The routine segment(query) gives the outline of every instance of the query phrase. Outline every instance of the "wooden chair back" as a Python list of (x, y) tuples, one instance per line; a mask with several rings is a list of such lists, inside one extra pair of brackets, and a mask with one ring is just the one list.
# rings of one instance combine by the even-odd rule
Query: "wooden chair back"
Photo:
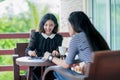
[(99, 52), (95, 52), (94, 57), (94, 62), (90, 64), (89, 71), (90, 72), (86, 71), (87, 74), (85, 75), (88, 75), (88, 80), (92, 80), (90, 79), (95, 80), (120, 80), (120, 51), (97, 51)]
[(28, 68), (24, 66), (20, 66), (16, 64), (16, 58), (20, 57), (25, 56), (25, 50), (28, 44), (29, 43), (17, 43), (16, 46), (17, 47), (13, 50), (15, 50), (15, 54), (13, 55), (13, 59), (14, 73), (14, 80), (26, 80), (26, 75), (24, 74), (21, 75), (20, 72), (20, 70), (24, 70)]
[(75, 75), (71, 74), (65, 69), (59, 66), (52, 66), (47, 68), (44, 73), (42, 80), (49, 80), (49, 74), (51, 74), (51, 72), (55, 71), (59, 73), (63, 76), (68, 78), (70, 80), (120, 80), (120, 50), (112, 51), (108, 50), (110, 51), (99, 51), (94, 53), (93, 62), (87, 65), (84, 69), (84, 74), (79, 75)]

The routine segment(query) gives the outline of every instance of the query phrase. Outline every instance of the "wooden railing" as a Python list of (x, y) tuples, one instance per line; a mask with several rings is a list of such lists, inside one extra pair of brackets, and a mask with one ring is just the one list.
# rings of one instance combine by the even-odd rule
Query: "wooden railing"
[[(27, 38), (25, 39), (29, 38), (30, 34), (31, 33), (10, 33), (8, 34), (0, 34), (0, 39), (22, 39)], [(14, 49), (0, 49), (0, 56), (3, 55), (13, 55), (14, 53)], [(13, 65), (0, 65), (0, 71), (13, 71)], [(69, 34), (66, 32), (62, 32), (58, 33), (60, 34), (64, 37), (69, 37)], [(34, 32), (36, 30), (31, 30), (31, 32)], [(23, 69), (25, 68), (23, 67), (22, 67)]]

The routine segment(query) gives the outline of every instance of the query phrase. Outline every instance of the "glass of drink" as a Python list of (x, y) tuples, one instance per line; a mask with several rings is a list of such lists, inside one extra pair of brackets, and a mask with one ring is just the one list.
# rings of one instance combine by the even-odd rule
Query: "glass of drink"
[(59, 46), (58, 48), (59, 48), (60, 57), (63, 59), (64, 59), (67, 48), (63, 46)]

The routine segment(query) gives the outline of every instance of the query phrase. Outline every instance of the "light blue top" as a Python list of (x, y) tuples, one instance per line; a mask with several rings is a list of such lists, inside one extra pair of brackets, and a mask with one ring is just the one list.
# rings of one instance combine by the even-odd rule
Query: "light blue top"
[(79, 59), (78, 57), (79, 60), (84, 62), (87, 63), (92, 61), (92, 50), (87, 38), (84, 32), (79, 32), (81, 33), (78, 33), (72, 36), (69, 46), (68, 51), (68, 56), (66, 58), (66, 63), (69, 64), (73, 64), (75, 59), (75, 56), (78, 55)]

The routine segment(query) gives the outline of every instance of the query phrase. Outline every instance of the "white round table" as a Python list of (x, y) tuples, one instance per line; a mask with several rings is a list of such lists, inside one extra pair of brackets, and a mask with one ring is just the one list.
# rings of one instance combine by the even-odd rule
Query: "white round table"
[(16, 63), (17, 65), (28, 66), (48, 66), (55, 65), (53, 63), (47, 60), (40, 58), (32, 58), (28, 56), (23, 56), (25, 57), (20, 57), (16, 59)]
[(29, 68), (29, 72), (27, 78), (27, 80), (31, 80), (32, 71), (34, 66), (41, 66), (41, 76), (42, 76), (44, 71), (43, 68), (45, 66), (50, 66), (55, 65), (55, 64), (47, 60), (41, 58), (37, 58), (36, 60), (36, 58), (32, 58), (28, 56), (23, 56), (25, 57), (20, 57), (16, 59), (16, 64), (20, 66), (28, 66)]

